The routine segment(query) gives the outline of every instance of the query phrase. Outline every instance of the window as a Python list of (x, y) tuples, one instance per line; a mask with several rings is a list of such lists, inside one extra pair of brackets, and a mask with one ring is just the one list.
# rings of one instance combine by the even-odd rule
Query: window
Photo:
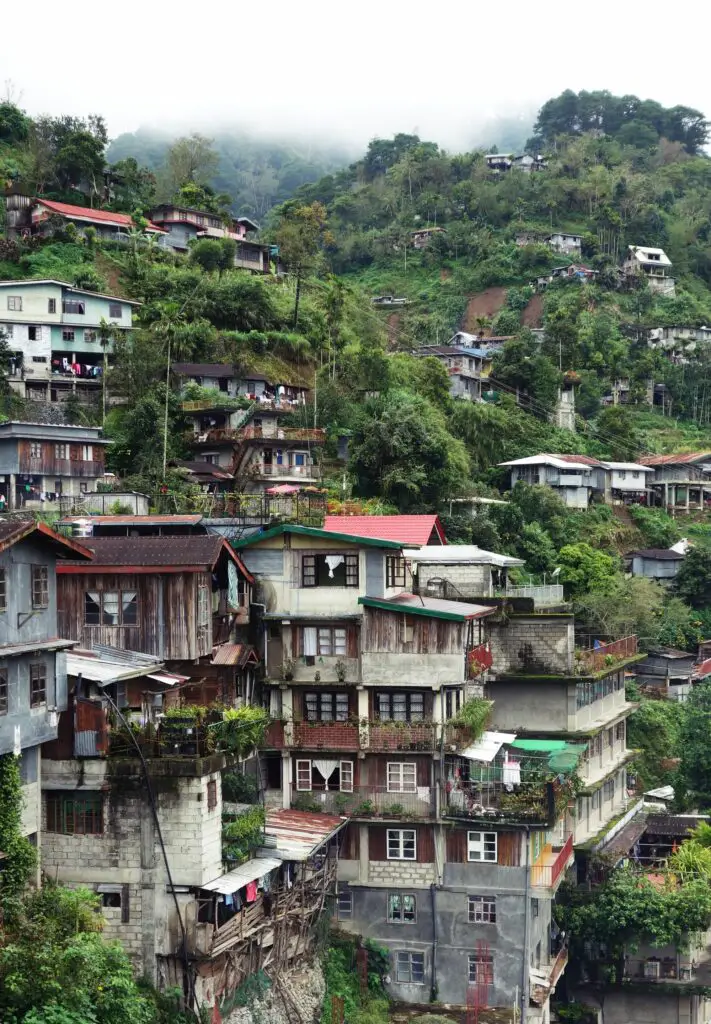
[(490, 896), (470, 895), (468, 899), (469, 923), (496, 923), (496, 900), (495, 896)]
[(468, 861), (476, 861), (497, 862), (497, 834), (494, 832), (475, 832), (471, 831), (467, 833), (468, 837)]
[(539, 915), (539, 900), (536, 898), (531, 898), (531, 917), (536, 919)]
[(47, 682), (46, 665), (43, 663), (30, 664), (30, 707), (39, 707), (47, 703)]
[(469, 984), (475, 984), (479, 983), (487, 985), (493, 985), (493, 957), (489, 954), (473, 953), (468, 955), (468, 978)]
[(103, 834), (103, 797), (101, 793), (86, 793), (76, 794), (60, 792), (47, 792), (47, 821), (46, 830), (50, 832), (70, 835), (79, 834)]
[(424, 720), (424, 693), (420, 692), (409, 693), (405, 692), (375, 692), (375, 711), (377, 719), (384, 721), (419, 722)]
[(93, 457), (93, 445), (82, 445), (82, 461), (92, 461)]
[(657, 979), (660, 975), (660, 964), (659, 960), (653, 959), (649, 959), (644, 964), (644, 978)]
[(14, 325), (10, 324), (4, 324), (2, 329), (7, 339), (12, 339), (14, 335)]
[(616, 693), (624, 688), (624, 673), (617, 673), (614, 678), (614, 689)]
[(207, 807), (208, 811), (214, 810), (217, 806), (217, 783), (214, 779), (207, 782)]
[(414, 638), (414, 621), (412, 617), (404, 614), (398, 621), (399, 644), (405, 644), (412, 643)]
[(444, 690), (445, 698), (445, 719), (448, 720), (458, 713), (462, 705), (462, 688), (448, 688)]
[(387, 860), (416, 860), (416, 832), (412, 829), (401, 830), (387, 829)]
[(48, 313), (52, 314), (56, 313), (56, 299), (50, 298), (48, 301)]
[(345, 627), (304, 627), (299, 631), (300, 654), (304, 656), (347, 656), (347, 631)]
[(18, 296), (8, 296), (7, 301), (7, 309), (11, 311), (22, 311), (23, 306), (22, 303), (22, 297)]
[(331, 762), (327, 760), (317, 759), (313, 761), (306, 759), (298, 759), (296, 763), (296, 791), (326, 790), (330, 791), (353, 792), (353, 761)]
[(604, 783), (603, 790), (603, 801), (607, 802), (613, 799), (615, 794), (615, 782), (614, 777)]
[(128, 590), (119, 592), (111, 591), (99, 591), (85, 592), (85, 625), (92, 626), (102, 625), (107, 626), (138, 626), (138, 595), (136, 591)]
[(84, 341), (87, 343), (96, 343), (98, 339), (97, 331), (90, 329), (86, 329), (84, 332)]
[(416, 898), (414, 894), (396, 893), (388, 893), (387, 916), (388, 923), (407, 924), (416, 922)]
[(349, 708), (348, 695), (344, 693), (314, 692), (307, 692), (304, 696), (305, 717), (307, 721), (317, 722), (344, 721), (348, 721)]
[(302, 467), (306, 465), (306, 453), (298, 452), (294, 452), (291, 456), (291, 465), (297, 467)]
[(33, 609), (40, 609), (47, 608), (49, 604), (49, 595), (48, 591), (49, 581), (48, 566), (34, 565), (31, 568), (32, 602)]
[(615, 732), (616, 740), (624, 745), (626, 741), (626, 725), (625, 721), (617, 723), (615, 728)]
[(7, 597), (6, 576), (5, 568), (0, 568), (0, 612), (6, 611), (7, 605)]
[(600, 791), (598, 788), (592, 795), (590, 800), (591, 810), (594, 812), (599, 811), (600, 805)]
[(42, 446), (40, 442), (30, 442), (30, 459), (41, 459), (42, 455)]
[(405, 560), (397, 556), (388, 556), (386, 560), (386, 585), (388, 588), (393, 587), (400, 587), (404, 588), (406, 575), (405, 568)]
[(109, 303), (109, 317), (112, 319), (122, 319), (123, 308), (120, 303)]
[(9, 705), (9, 694), (8, 687), (7, 670), (3, 668), (4, 669), (0, 669), (0, 715), (4, 715), (8, 713)]
[(337, 916), (339, 920), (352, 917), (353, 911), (353, 893), (349, 890), (340, 891), (337, 896)]
[(424, 953), (415, 953), (407, 951), (398, 951), (395, 955), (396, 970), (395, 973), (395, 981), (398, 983), (415, 984), (424, 985)]
[(393, 793), (417, 793), (416, 776), (416, 763), (388, 762), (387, 767), (387, 791)]
[(335, 554), (304, 555), (302, 559), (302, 587), (336, 586), (341, 587), (359, 587), (359, 556), (355, 554)]
[(55, 458), (59, 460), (65, 460), (69, 459), (69, 445), (65, 444), (55, 444)]
[(77, 300), (64, 300), (62, 304), (63, 312), (66, 314), (85, 315), (85, 303)]
[(28, 328), (28, 341), (36, 341), (40, 340), (40, 328), (36, 326), (30, 325)]
[(75, 330), (66, 329), (62, 331), (62, 340), (66, 342), (75, 342)]
[(611, 727), (606, 730), (606, 746), (612, 748), (614, 744), (614, 731)]

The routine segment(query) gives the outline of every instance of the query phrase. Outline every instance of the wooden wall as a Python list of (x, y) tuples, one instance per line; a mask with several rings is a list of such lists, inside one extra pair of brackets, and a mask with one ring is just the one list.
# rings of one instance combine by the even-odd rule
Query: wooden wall
[[(362, 634), (362, 651), (369, 653), (411, 653), (434, 654), (460, 654), (464, 649), (467, 624), (416, 615), (410, 615), (365, 607), (364, 612)], [(413, 640), (405, 644), (401, 640), (401, 630), (403, 618), (407, 618), (407, 624), (413, 627)]]

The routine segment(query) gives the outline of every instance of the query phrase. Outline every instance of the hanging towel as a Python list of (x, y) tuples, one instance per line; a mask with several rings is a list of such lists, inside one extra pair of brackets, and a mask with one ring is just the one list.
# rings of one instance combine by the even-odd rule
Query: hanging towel
[(250, 881), (246, 886), (246, 902), (250, 903), (255, 901), (257, 897), (257, 888), (256, 881)]
[(503, 763), (502, 781), (508, 792), (512, 791), (514, 787), (520, 785), (521, 779), (520, 763), (514, 760), (508, 761), (508, 760)]

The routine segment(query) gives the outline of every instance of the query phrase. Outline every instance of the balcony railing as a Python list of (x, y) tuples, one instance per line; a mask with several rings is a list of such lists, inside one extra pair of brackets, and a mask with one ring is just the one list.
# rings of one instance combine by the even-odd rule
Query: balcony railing
[(292, 791), (292, 805), (297, 807), (306, 805), (317, 806), (323, 812), (350, 816), (356, 818), (391, 820), (415, 818), (431, 818), (434, 814), (434, 791), (429, 787), (417, 787), (415, 792), (403, 792), (389, 791), (385, 786), (354, 787), (353, 792), (315, 790), (304, 792)]
[(541, 607), (552, 606), (564, 603), (564, 590), (562, 584), (549, 585), (512, 587), (496, 592), (496, 596), (511, 598), (529, 598), (533, 600), (535, 607)]
[(439, 731), (438, 724), (433, 722), (379, 722), (371, 722), (364, 730), (362, 741), (363, 748), (372, 751), (432, 751), (436, 749)]
[(275, 477), (296, 477), (308, 479), (321, 480), (321, 467), (315, 464), (307, 465), (292, 465), (266, 464), (260, 462), (248, 468), (251, 475), (258, 477), (263, 476), (272, 478)]
[(509, 783), (495, 781), (491, 782), (458, 782), (454, 785), (447, 783), (443, 786), (442, 799), (442, 816), (481, 822), (505, 821), (509, 823), (534, 824), (550, 827), (554, 824), (557, 816), (557, 785), (553, 782), (536, 782), (520, 785), (514, 788)]
[(313, 750), (319, 749), (355, 751), (359, 749), (359, 726), (351, 722), (317, 722), (302, 721), (293, 723), (293, 747)]
[(104, 462), (69, 459), (57, 459), (52, 455), (44, 457), (36, 458), (20, 454), (19, 463), (19, 470), (20, 474), (62, 477), (75, 477), (94, 478), (103, 476), (105, 469)]
[(285, 749), (290, 748), (312, 750), (391, 752), (433, 751), (438, 748), (440, 727), (436, 722), (393, 722), (369, 721), (319, 722), (296, 721), (292, 723), (275, 720), (267, 728), (264, 745), (273, 749)]
[(238, 432), (240, 441), (259, 440), (304, 442), (321, 444), (325, 443), (325, 430), (321, 428), (304, 428), (276, 427), (272, 429), (262, 427), (250, 426), (241, 428)]
[(562, 877), (568, 865), (573, 854), (573, 836), (571, 833), (562, 846), (554, 847), (550, 853), (544, 855), (542, 862), (533, 865), (531, 871), (531, 884), (535, 887), (554, 888)]
[(631, 635), (618, 640), (598, 645), (589, 649), (576, 651), (576, 660), (579, 674), (596, 673), (634, 656), (638, 653), (638, 639), (636, 635)]

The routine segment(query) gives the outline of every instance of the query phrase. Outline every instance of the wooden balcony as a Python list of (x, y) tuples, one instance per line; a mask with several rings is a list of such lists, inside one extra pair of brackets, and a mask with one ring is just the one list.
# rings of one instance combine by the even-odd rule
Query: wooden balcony
[(321, 812), (348, 816), (356, 819), (393, 821), (432, 818), (435, 812), (434, 797), (434, 790), (429, 787), (416, 787), (415, 791), (405, 792), (392, 791), (383, 786), (361, 786), (349, 791), (316, 790), (304, 791), (292, 790), (292, 806), (307, 803), (317, 806)]
[(262, 427), (249, 426), (241, 428), (238, 432), (238, 440), (243, 441), (256, 441), (319, 444), (324, 444), (326, 437), (324, 428), (295, 428), (275, 426), (271, 429)]
[(97, 478), (103, 476), (105, 469), (104, 463), (97, 461), (86, 461), (75, 459), (56, 459), (52, 453), (35, 459), (20, 452), (19, 463), (19, 473), (23, 474), (53, 477)]

